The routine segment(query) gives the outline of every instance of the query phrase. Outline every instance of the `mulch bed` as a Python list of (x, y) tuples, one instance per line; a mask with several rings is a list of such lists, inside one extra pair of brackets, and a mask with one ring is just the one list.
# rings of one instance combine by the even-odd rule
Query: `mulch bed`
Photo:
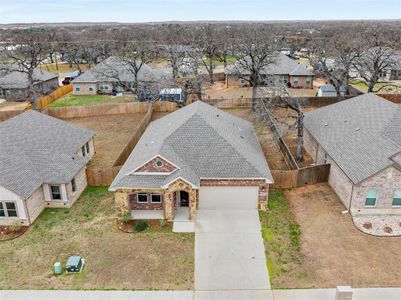
[[(134, 226), (139, 220), (129, 220), (131, 221), (122, 222), (118, 222), (117, 225), (118, 229), (124, 232), (129, 233), (134, 233)], [(156, 229), (161, 229), (167, 226), (168, 226), (166, 222), (164, 224), (160, 221), (162, 220), (141, 220), (147, 223), (149, 228)]]
[(0, 241), (5, 241), (14, 239), (20, 236), (27, 231), (29, 227), (27, 226), (22, 226), (18, 229), (20, 230), (13, 230), (11, 226), (0, 226)]

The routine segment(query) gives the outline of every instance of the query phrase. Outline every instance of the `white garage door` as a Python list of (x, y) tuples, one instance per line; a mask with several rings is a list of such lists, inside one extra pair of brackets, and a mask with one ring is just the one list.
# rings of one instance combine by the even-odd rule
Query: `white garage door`
[(199, 208), (204, 209), (257, 209), (258, 201), (258, 187), (240, 187), (226, 186), (224, 187), (200, 187), (199, 196)]

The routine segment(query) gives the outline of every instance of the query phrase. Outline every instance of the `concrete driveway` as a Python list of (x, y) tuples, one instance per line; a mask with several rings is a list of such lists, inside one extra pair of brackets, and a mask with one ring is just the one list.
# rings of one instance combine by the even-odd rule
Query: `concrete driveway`
[(195, 290), (241, 290), (270, 289), (270, 284), (266, 264), (265, 252), (261, 232), (261, 227), (257, 210), (207, 210), (199, 209), (197, 213), (195, 229)]

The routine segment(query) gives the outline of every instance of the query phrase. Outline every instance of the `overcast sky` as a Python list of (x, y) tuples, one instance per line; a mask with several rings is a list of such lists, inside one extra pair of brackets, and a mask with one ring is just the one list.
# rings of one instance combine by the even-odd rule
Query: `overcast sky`
[(58, 22), (141, 22), (179, 20), (185, 21), (200, 20), (307, 20), (338, 19), (401, 19), (401, 0), (246, 0), (120, 0), (109, 1), (99, 0), (0, 0), (0, 23)]

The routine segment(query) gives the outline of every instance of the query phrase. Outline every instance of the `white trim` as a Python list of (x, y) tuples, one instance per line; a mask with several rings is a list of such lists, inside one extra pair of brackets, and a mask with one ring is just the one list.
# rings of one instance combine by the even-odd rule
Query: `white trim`
[[(366, 191), (365, 196), (364, 207), (367, 208), (374, 208), (378, 205), (377, 204), (379, 197), (379, 189), (377, 188), (368, 188)], [(376, 194), (375, 203), (374, 205), (366, 205), (366, 201), (368, 197), (367, 196), (369, 190), (376, 190)]]
[[(143, 163), (132, 171), (125, 175), (127, 175), (127, 176), (132, 174), (136, 172), (139, 169), (154, 159), (158, 157), (175, 167), (176, 169), (180, 169), (177, 165), (168, 160), (159, 154), (157, 154), (150, 159)], [(145, 172), (148, 174), (152, 175), (155, 173), (149, 172)], [(167, 175), (169, 173), (163, 173)], [(157, 173), (161, 173), (159, 172), (154, 172)], [(143, 173), (142, 171), (141, 173)], [(137, 174), (139, 174), (138, 172)]]
[(176, 181), (180, 179), (186, 183), (190, 185), (191, 185), (191, 187), (195, 189), (199, 189), (200, 188), (190, 182), (184, 179), (180, 176), (178, 177), (177, 177), (165, 185), (160, 187), (163, 188), (169, 188), (167, 187)]
[[(149, 203), (149, 197), (148, 193), (144, 192), (139, 192), (137, 193), (136, 194), (136, 200), (137, 204), (142, 204)], [(147, 201), (145, 202), (139, 202), (139, 198), (138, 196), (140, 195), (146, 195), (146, 197)]]
[(176, 169), (172, 170), (174, 171), (168, 172), (138, 172), (127, 174), (127, 176), (134, 175), (163, 175), (167, 176), (170, 175), (176, 171), (178, 170)]
[(221, 178), (223, 177), (218, 178), (214, 178), (200, 177), (200, 180), (263, 180), (266, 182), (264, 183), (272, 184), (275, 182), (271, 181), (267, 178)]
[[(162, 194), (160, 193), (150, 193), (150, 203), (153, 204), (159, 204), (163, 203), (162, 196)], [(158, 202), (154, 202), (152, 199), (153, 194), (154, 195), (156, 195), (160, 197), (160, 201)]]

